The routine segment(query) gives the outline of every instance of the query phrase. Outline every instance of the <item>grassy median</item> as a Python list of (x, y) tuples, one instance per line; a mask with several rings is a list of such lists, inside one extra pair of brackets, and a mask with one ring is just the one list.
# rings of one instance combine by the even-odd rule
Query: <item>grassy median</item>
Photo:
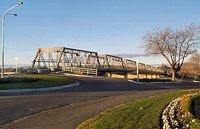
[(57, 76), (53, 75), (47, 75), (29, 74), (21, 75), (19, 75), (8, 79), (6, 80), (1, 80), (0, 83), (0, 90), (16, 89), (20, 89), (37, 88), (52, 87), (56, 86), (60, 86), (69, 84), (73, 82), (72, 80), (66, 77)]
[(109, 109), (99, 115), (84, 122), (76, 128), (79, 129), (159, 129), (161, 125), (160, 118), (163, 110), (169, 102), (178, 97), (189, 92), (190, 91), (180, 91), (178, 92), (169, 93), (165, 94), (143, 99), (133, 102), (116, 107), (112, 109)]

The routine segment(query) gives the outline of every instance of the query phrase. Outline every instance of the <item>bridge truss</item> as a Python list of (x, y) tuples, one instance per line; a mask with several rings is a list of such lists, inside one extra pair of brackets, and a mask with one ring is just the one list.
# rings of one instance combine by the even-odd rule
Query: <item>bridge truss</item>
[(84, 50), (75, 49), (63, 47), (57, 47), (55, 48), (38, 48), (37, 51), (36, 55), (33, 61), (32, 68), (33, 69), (42, 69), (46, 68), (52, 71), (57, 71), (61, 70), (67, 72), (83, 74), (93, 74), (98, 75), (96, 74), (102, 75), (110, 72), (111, 73), (117, 73), (124, 74), (131, 73), (136, 74), (137, 72), (137, 67), (140, 74), (149, 74), (160, 75), (164, 74), (164, 72), (162, 68), (149, 65), (127, 59), (120, 57), (112, 55), (104, 54), (106, 55), (100, 55), (96, 52)]

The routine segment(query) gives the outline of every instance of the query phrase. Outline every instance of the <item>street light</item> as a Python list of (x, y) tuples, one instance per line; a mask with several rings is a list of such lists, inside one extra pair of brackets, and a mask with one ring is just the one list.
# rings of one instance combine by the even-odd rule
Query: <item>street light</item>
[(18, 2), (17, 4), (7, 9), (1, 18), (2, 24), (2, 41), (1, 54), (1, 58), (2, 62), (0, 63), (2, 63), (1, 70), (1, 78), (4, 78), (4, 22), (7, 15), (10, 15), (17, 16), (17, 14), (13, 14), (9, 13), (11, 10), (19, 6), (23, 5), (23, 2)]
[(136, 68), (137, 78), (137, 82), (139, 82), (139, 61), (136, 61)]
[(17, 75), (18, 71), (18, 62), (19, 58), (17, 57), (14, 58), (15, 60), (16, 72), (15, 72)]

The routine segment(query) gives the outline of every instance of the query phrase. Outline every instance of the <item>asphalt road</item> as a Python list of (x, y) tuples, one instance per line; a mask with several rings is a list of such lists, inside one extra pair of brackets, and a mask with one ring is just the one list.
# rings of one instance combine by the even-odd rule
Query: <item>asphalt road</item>
[(159, 94), (176, 91), (181, 89), (200, 88), (200, 83), (192, 83), (188, 82), (180, 83), (153, 83), (139, 84), (127, 81), (122, 79), (94, 78), (90, 78), (72, 77), (79, 81), (80, 85), (77, 87), (73, 87), (51, 92), (30, 93), (24, 94), (0, 94), (0, 129), (65, 129), (73, 129), (79, 124), (83, 121), (98, 114), (99, 113), (109, 108), (128, 102), (133, 101), (137, 99)]

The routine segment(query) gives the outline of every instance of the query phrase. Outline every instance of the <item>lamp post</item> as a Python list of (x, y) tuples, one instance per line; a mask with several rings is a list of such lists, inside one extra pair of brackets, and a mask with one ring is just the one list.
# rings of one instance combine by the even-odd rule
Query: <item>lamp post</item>
[(137, 61), (136, 64), (136, 68), (137, 78), (137, 82), (139, 82), (139, 61)]
[(18, 71), (18, 62), (19, 58), (17, 57), (14, 58), (15, 60), (16, 72), (15, 72), (17, 75)]
[(11, 10), (19, 6), (23, 5), (23, 2), (20, 2), (15, 5), (7, 9), (1, 18), (2, 24), (2, 37), (1, 52), (1, 62), (2, 60), (1, 64), (2, 62), (1, 69), (1, 78), (4, 78), (4, 22), (7, 15), (12, 15), (17, 16), (17, 14), (13, 14), (9, 13)]

